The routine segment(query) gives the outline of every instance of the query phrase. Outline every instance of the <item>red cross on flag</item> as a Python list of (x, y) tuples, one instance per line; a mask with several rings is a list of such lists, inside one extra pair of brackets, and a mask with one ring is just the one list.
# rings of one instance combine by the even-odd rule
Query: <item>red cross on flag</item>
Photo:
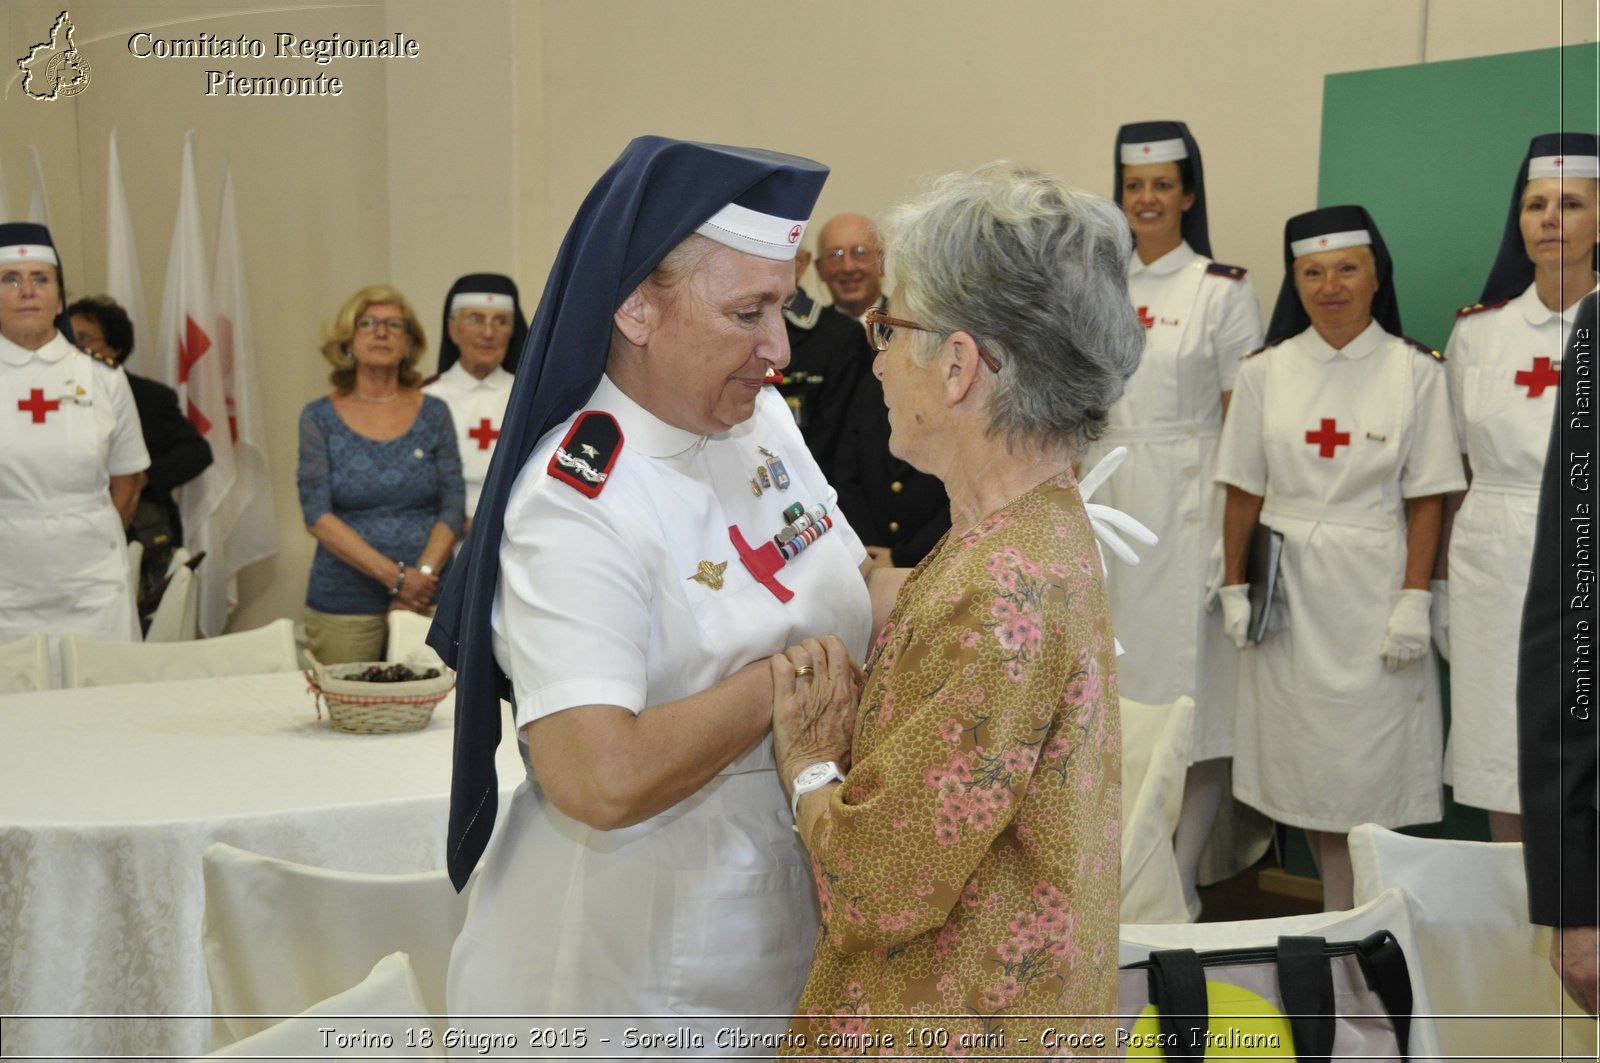
[[(219, 560), (223, 554), (222, 505), (235, 482), (235, 465), (222, 361), (213, 341), (215, 319), (206, 266), (193, 165), (193, 130), (185, 135), (177, 213), (169, 255), (164, 295), (158, 326), (158, 355), (176, 381), (180, 402), (188, 418), (212, 446), (213, 462), (200, 476), (183, 487), (180, 506), (185, 532), (185, 547), (194, 555), (203, 550)], [(201, 633), (207, 636), (220, 634), (227, 615), (225, 566), (216, 563), (199, 568)]]

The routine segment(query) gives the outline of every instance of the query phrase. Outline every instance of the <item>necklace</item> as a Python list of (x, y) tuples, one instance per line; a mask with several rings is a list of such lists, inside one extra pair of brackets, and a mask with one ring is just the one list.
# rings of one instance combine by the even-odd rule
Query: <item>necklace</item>
[(353, 390), (352, 395), (360, 401), (375, 404), (385, 404), (394, 402), (400, 397), (400, 393), (398, 392), (383, 396), (369, 396)]

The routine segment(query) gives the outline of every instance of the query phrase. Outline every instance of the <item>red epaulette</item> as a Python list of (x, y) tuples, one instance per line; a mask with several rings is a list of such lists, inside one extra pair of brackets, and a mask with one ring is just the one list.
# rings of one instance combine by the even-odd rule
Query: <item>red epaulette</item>
[(598, 497), (622, 448), (623, 435), (618, 424), (610, 414), (598, 410), (580, 414), (552, 457), (547, 470), (549, 475), (571, 486), (590, 498)]
[(1483, 312), (1497, 309), (1507, 305), (1509, 299), (1488, 304), (1476, 303), (1462, 307), (1456, 311), (1456, 319), (1468, 317)]
[(1241, 360), (1250, 358), (1269, 350), (1280, 344), (1289, 337), (1284, 337), (1273, 341), (1251, 351), (1247, 352), (1241, 356)]
[(1442, 353), (1428, 345), (1410, 337), (1402, 336), (1401, 339), (1418, 353), (1427, 355), (1438, 362), (1444, 362), (1445, 358)]
[(1208, 264), (1206, 272), (1211, 275), (1221, 276), (1234, 280), (1241, 280), (1248, 272), (1246, 268), (1238, 266), (1224, 264), (1213, 261)]

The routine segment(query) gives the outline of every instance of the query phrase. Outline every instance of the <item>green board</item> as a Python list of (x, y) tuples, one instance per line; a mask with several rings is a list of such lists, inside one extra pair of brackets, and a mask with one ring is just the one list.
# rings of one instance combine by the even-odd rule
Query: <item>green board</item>
[(1396, 262), (1396, 284), (1406, 333), (1443, 351), (1457, 309), (1477, 299), (1497, 251), (1518, 167), (1533, 135), (1560, 130), (1595, 132), (1600, 126), (1597, 86), (1600, 45), (1584, 45), (1327, 76), (1325, 80), (1318, 204), (1360, 203), (1371, 211)]

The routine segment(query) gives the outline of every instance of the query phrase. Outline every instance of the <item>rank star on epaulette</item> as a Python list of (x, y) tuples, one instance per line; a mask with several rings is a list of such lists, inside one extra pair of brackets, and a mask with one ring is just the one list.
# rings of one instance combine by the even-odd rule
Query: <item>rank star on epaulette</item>
[(1207, 274), (1223, 277), (1234, 280), (1242, 279), (1247, 273), (1247, 269), (1243, 267), (1225, 264), (1213, 261), (1207, 265)]
[(588, 411), (579, 416), (556, 450), (547, 468), (548, 474), (592, 498), (599, 495), (622, 448), (623, 436), (620, 427), (610, 414), (599, 411)]
[(123, 368), (119, 363), (112, 355), (90, 351), (79, 348), (79, 352), (92, 359), (115, 369)]
[(1456, 317), (1459, 319), (1498, 309), (1508, 304), (1509, 300), (1502, 300), (1486, 304), (1479, 302), (1462, 307), (1456, 311)]
[(1445, 361), (1445, 357), (1441, 352), (1422, 342), (1408, 337), (1401, 337), (1405, 343), (1418, 353), (1424, 354), (1441, 363)]

